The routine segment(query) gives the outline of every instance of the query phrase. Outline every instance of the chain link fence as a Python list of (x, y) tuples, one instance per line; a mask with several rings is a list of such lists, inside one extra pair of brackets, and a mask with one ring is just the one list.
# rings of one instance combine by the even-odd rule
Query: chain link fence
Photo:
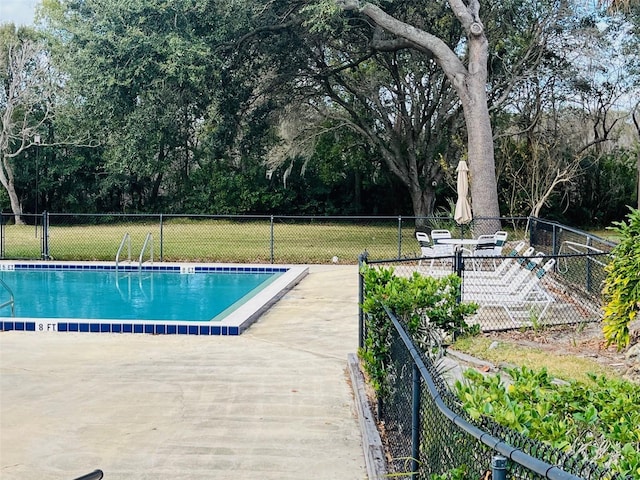
[[(13, 214), (0, 214), (0, 259), (114, 260), (120, 244), (125, 235), (129, 235), (133, 257), (138, 258), (146, 237), (151, 234), (156, 261), (191, 261), (265, 263), (355, 263), (359, 253), (364, 249), (377, 258), (397, 258), (418, 256), (420, 249), (415, 238), (415, 231), (447, 228), (460, 237), (470, 237), (482, 233), (488, 219), (476, 219), (472, 224), (459, 226), (451, 218), (435, 217), (422, 218), (410, 217), (359, 217), (183, 215), (109, 214), (73, 214), (45, 212), (39, 215), (23, 215), (19, 223)], [(527, 218), (504, 218), (501, 224), (515, 236), (523, 236)]]
[[(441, 366), (418, 349), (399, 320), (387, 309), (393, 327), (389, 342), (389, 364), (384, 367), (388, 387), (378, 401), (378, 421), (388, 449), (389, 469), (395, 478), (506, 478), (504, 473), (495, 470), (508, 457), (507, 478), (541, 478), (568, 479), (624, 478), (605, 470), (578, 454), (566, 453), (525, 437), (486, 418), (474, 423), (461, 407), (461, 403), (449, 388)], [(500, 257), (485, 257), (457, 248), (454, 255), (446, 255), (380, 260), (370, 259), (366, 252), (360, 256), (360, 263), (373, 267), (392, 267), (396, 276), (409, 277), (418, 274), (438, 277), (453, 274), (461, 276), (460, 301), (477, 303), (480, 309), (468, 321), (486, 331), (530, 328), (535, 329), (553, 325), (572, 325), (601, 321), (601, 288), (614, 244), (572, 229), (561, 230), (559, 225), (536, 221), (529, 232), (532, 244), (512, 240), (506, 244)], [(361, 349), (368, 334), (366, 315), (361, 310), (359, 332)], [(366, 297), (366, 287), (361, 275), (360, 302)]]
[(618, 479), (623, 478), (607, 471), (577, 453), (566, 453), (525, 437), (486, 418), (475, 423), (462, 408), (459, 400), (449, 387), (437, 363), (419, 351), (399, 320), (387, 310), (393, 325), (390, 342), (390, 364), (385, 366), (389, 385), (387, 397), (379, 399), (378, 417), (388, 449), (390, 477), (404, 479), (456, 478), (537, 479), (576, 480), (580, 478), (588, 480), (601, 478)]
[(602, 302), (601, 293), (606, 274), (605, 268), (610, 259), (608, 252), (590, 251), (584, 253), (548, 254), (520, 242), (506, 243), (501, 257), (488, 257), (460, 251), (453, 255), (381, 260), (368, 259), (367, 264), (383, 267), (392, 267), (397, 276), (408, 277), (417, 274), (439, 277), (451, 274), (458, 274), (462, 279), (460, 301), (478, 304), (478, 312), (466, 321), (471, 324), (477, 324), (484, 332), (526, 328), (541, 329), (548, 326), (571, 325), (599, 322), (602, 318)]
[(602, 289), (606, 274), (604, 268), (608, 262), (608, 257), (616, 244), (605, 239), (557, 223), (535, 218), (530, 218), (530, 244), (539, 250), (557, 259), (557, 265), (555, 269), (555, 276), (561, 280), (561, 284), (584, 300), (589, 305), (593, 298), (598, 298)]

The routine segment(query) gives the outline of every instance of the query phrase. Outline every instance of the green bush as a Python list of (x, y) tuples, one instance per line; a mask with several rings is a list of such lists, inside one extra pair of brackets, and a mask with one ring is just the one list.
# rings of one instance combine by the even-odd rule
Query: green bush
[(627, 222), (614, 222), (615, 227), (610, 228), (618, 234), (620, 241), (612, 252), (613, 258), (606, 268), (607, 275), (603, 291), (605, 301), (603, 325), (603, 333), (608, 345), (615, 344), (619, 350), (624, 348), (630, 343), (629, 324), (636, 319), (640, 308), (640, 210), (631, 209)]
[(441, 332), (454, 338), (460, 335), (479, 332), (478, 326), (469, 327), (464, 318), (478, 310), (475, 304), (466, 304), (457, 302), (461, 279), (454, 274), (443, 278), (435, 278), (421, 275), (416, 272), (409, 278), (396, 276), (393, 269), (364, 267), (362, 273), (364, 277), (365, 293), (362, 308), (366, 316), (364, 347), (360, 349), (359, 353), (372, 385), (378, 394), (386, 395), (386, 367), (390, 361), (390, 340), (393, 326), (385, 311), (384, 306), (390, 309), (404, 324), (406, 329), (420, 347), (427, 345), (433, 332)]
[(474, 370), (465, 372), (466, 382), (456, 382), (456, 390), (465, 410), (474, 419), (486, 416), (531, 438), (541, 441), (566, 452), (576, 452), (604, 467), (635, 479), (640, 479), (640, 408), (640, 388), (633, 383), (591, 376), (593, 383), (588, 385), (579, 382), (557, 385), (545, 369), (535, 371), (524, 368), (507, 370), (513, 381), (506, 386), (499, 375), (485, 376)]

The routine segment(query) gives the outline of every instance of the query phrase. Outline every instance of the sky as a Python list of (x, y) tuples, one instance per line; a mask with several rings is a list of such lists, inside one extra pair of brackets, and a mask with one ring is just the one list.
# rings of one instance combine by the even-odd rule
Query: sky
[(35, 7), (39, 0), (0, 0), (0, 24), (5, 23), (12, 22), (17, 25), (33, 25), (33, 20), (35, 11)]

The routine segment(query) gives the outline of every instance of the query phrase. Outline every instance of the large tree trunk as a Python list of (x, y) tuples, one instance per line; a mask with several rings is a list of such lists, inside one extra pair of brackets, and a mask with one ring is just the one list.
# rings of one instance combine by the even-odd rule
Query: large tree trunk
[(468, 148), (472, 205), (475, 217), (496, 218), (482, 225), (482, 230), (492, 231), (499, 228), (499, 208), (492, 132), (486, 94), (488, 44), (479, 15), (479, 1), (470, 0), (468, 7), (460, 0), (449, 0), (450, 6), (467, 33), (469, 56), (469, 68), (467, 69), (458, 57), (444, 41), (434, 35), (405, 23), (389, 15), (378, 7), (367, 2), (361, 3), (356, 0), (338, 0), (341, 7), (350, 10), (357, 10), (368, 17), (377, 25), (387, 31), (412, 43), (417, 49), (434, 55), (448, 78), (452, 83), (462, 103), (467, 128)]
[(428, 227), (428, 222), (427, 217), (432, 217), (435, 203), (435, 192), (431, 189), (425, 190), (418, 188), (410, 188), (410, 194), (412, 202), (414, 216), (416, 217), (415, 224), (417, 229), (423, 229)]
[(24, 224), (22, 217), (22, 207), (15, 189), (13, 172), (10, 164), (10, 160), (5, 156), (2, 160), (2, 165), (0, 168), (0, 182), (5, 189), (9, 197), (12, 211), (15, 217), (15, 222), (18, 226)]

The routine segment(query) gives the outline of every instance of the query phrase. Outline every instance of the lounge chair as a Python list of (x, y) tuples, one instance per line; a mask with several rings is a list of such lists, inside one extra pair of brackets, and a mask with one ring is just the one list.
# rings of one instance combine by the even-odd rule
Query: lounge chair
[(522, 322), (518, 323), (515, 318), (521, 318), (531, 321), (534, 315), (538, 322), (543, 318), (554, 299), (541, 284), (541, 279), (555, 266), (555, 259), (550, 259), (541, 267), (537, 268), (532, 272), (522, 276), (517, 284), (517, 288), (511, 288), (501, 291), (494, 288), (490, 291), (481, 292), (477, 290), (464, 288), (462, 297), (464, 301), (477, 303), (481, 309), (488, 307), (495, 307), (502, 308), (515, 326), (521, 326)]
[(508, 233), (504, 231), (497, 231), (494, 235), (495, 246), (494, 247), (494, 256), (501, 256), (503, 248), (506, 243), (508, 237)]
[(469, 271), (465, 273), (465, 290), (473, 290), (479, 292), (492, 293), (496, 292), (501, 293), (509, 293), (514, 291), (521, 287), (522, 283), (526, 281), (528, 277), (534, 274), (544, 257), (544, 253), (538, 252), (535, 256), (533, 247), (529, 247), (520, 257), (510, 259), (510, 264), (508, 268), (504, 268), (498, 273), (495, 271)]

